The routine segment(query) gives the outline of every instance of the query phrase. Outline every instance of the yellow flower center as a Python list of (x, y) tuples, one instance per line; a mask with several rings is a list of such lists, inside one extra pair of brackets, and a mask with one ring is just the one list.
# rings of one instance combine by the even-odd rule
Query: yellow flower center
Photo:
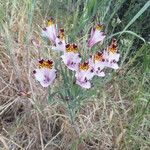
[(53, 18), (50, 18), (47, 23), (48, 26), (50, 26), (54, 24), (54, 22)]
[(103, 29), (103, 25), (99, 24), (98, 23), (95, 27), (96, 30), (102, 30)]
[(79, 69), (85, 71), (89, 69), (89, 64), (86, 62), (79, 64)]
[(39, 68), (45, 68), (52, 69), (53, 65), (53, 61), (52, 60), (48, 60), (46, 61), (42, 59), (42, 60), (39, 61)]
[(66, 40), (65, 39), (64, 29), (62, 27), (59, 31), (58, 37), (62, 40)]
[(66, 52), (74, 52), (74, 53), (78, 52), (77, 47), (77, 45), (75, 44), (67, 44), (66, 47)]
[(113, 53), (113, 54), (117, 52), (117, 44), (116, 39), (113, 39), (110, 46), (109, 46), (107, 50), (109, 51), (107, 52)]
[(93, 57), (95, 63), (95, 61), (103, 61), (104, 60), (103, 55), (102, 53), (98, 52), (94, 55), (94, 59)]

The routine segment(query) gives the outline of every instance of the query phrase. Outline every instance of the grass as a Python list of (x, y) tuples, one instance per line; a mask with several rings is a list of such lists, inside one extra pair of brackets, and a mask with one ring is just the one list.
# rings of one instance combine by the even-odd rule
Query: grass
[[(34, 0), (20, 1), (0, 0), (0, 85), (0, 149), (5, 150), (62, 150), (110, 150), (114, 149), (119, 150), (149, 150), (150, 144), (150, 91), (149, 87), (150, 83), (150, 56), (149, 33), (150, 27), (148, 22), (150, 22), (150, 1), (144, 0), (62, 0)], [(104, 44), (105, 47), (113, 36), (118, 42), (121, 58), (119, 64), (121, 68), (117, 71), (108, 71), (106, 78), (94, 78), (93, 82), (94, 86), (90, 91), (81, 90), (78, 86), (73, 86), (73, 81), (72, 74), (60, 64), (59, 58), (59, 54), (52, 51), (49, 47), (49, 43), (40, 36), (41, 27), (45, 26), (45, 21), (49, 16), (53, 16), (60, 27), (64, 27), (66, 32), (67, 40), (81, 44), (81, 51), (84, 55), (88, 56), (90, 52), (85, 49), (85, 45), (89, 30), (95, 22), (103, 22), (105, 26), (105, 31), (107, 34), (107, 39)], [(36, 66), (37, 61), (39, 57), (48, 58), (53, 58), (56, 63), (56, 67), (59, 71), (57, 81), (48, 89), (43, 88), (37, 83), (32, 75), (32, 72)], [(42, 49), (36, 49), (31, 42), (32, 38), (39, 40), (42, 46)], [(97, 49), (93, 47), (93, 52)]]

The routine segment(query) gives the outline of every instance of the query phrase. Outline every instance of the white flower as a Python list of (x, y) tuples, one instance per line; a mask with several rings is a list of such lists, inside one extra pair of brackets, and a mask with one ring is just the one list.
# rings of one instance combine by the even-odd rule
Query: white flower
[(67, 44), (66, 47), (66, 51), (65, 52), (61, 57), (64, 63), (68, 68), (69, 69), (73, 71), (77, 70), (78, 66), (81, 61), (81, 59), (79, 53), (77, 51), (77, 45), (75, 44)]
[(53, 19), (51, 17), (48, 21), (48, 26), (44, 28), (43, 29), (41, 35), (44, 37), (48, 38), (51, 42), (55, 44), (56, 36), (57, 38), (56, 24), (55, 24)]
[(56, 77), (56, 71), (53, 67), (53, 61), (49, 60), (45, 61), (46, 60), (42, 60), (40, 61), (39, 62), (39, 68), (34, 70), (33, 72), (36, 79), (37, 80), (38, 80), (43, 87), (47, 87), (52, 84), (54, 80)]
[(77, 79), (76, 82), (76, 84), (82, 87), (82, 88), (89, 89), (91, 88), (91, 82), (85, 79), (84, 81), (83, 81), (79, 79)]
[(103, 27), (103, 26), (99, 24), (97, 25), (96, 26), (96, 27), (91, 29), (91, 32), (89, 40), (88, 38), (87, 46), (90, 48), (94, 45), (99, 42), (102, 44), (105, 37), (106, 37), (104, 33), (104, 32), (101, 31)]
[(93, 67), (92, 69), (89, 65), (89, 62), (85, 62), (80, 64), (79, 65), (78, 70), (77, 70), (75, 75), (76, 79), (76, 84), (80, 85), (82, 87), (87, 89), (91, 88), (91, 86), (90, 79), (91, 81), (94, 75)]
[(106, 68), (107, 67), (117, 70), (116, 69), (120, 68), (119, 67), (117, 63), (119, 61), (120, 55), (117, 51), (117, 44), (115, 39), (113, 39), (111, 45), (105, 50), (104, 50), (103, 54), (105, 61)]
[(64, 29), (61, 28), (59, 31), (59, 33), (55, 40), (55, 46), (52, 46), (52, 49), (55, 50), (61, 51), (65, 52), (66, 48), (66, 44), (65, 40)]
[(105, 74), (103, 70), (105, 67), (105, 60), (102, 53), (100, 52), (98, 52), (92, 56), (89, 60), (90, 64), (94, 69), (94, 74), (98, 76), (103, 77), (105, 76)]

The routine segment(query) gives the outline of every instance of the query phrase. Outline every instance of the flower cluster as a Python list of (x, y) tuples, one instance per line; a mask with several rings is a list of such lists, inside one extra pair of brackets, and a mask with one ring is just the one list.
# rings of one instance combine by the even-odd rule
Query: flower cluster
[[(52, 49), (57, 51), (61, 51), (62, 53), (61, 58), (66, 67), (70, 70), (75, 72), (76, 83), (75, 81), (75, 83), (82, 87), (87, 89), (91, 88), (91, 81), (94, 76), (104, 77), (105, 75), (104, 69), (107, 68), (118, 69), (119, 67), (117, 63), (119, 60), (120, 55), (117, 48), (117, 43), (115, 39), (112, 39), (112, 41), (110, 45), (105, 49), (101, 51), (98, 51), (91, 56), (87, 60), (83, 62), (78, 50), (78, 46), (74, 43), (66, 43), (64, 31), (64, 29), (60, 28), (57, 32), (57, 27), (53, 19), (51, 17), (48, 21), (48, 26), (42, 30), (42, 35), (50, 40), (52, 44)], [(46, 60), (43, 60), (39, 61), (39, 68), (34, 71), (35, 78), (40, 82), (43, 87), (46, 87), (52, 83), (56, 76), (56, 71), (53, 67), (53, 62), (52, 60), (44, 61)], [(102, 31), (103, 29), (103, 25), (101, 24), (97, 24), (96, 26), (91, 29), (90, 37), (89, 38), (87, 42), (87, 48), (91, 49), (94, 45), (98, 43), (103, 44), (103, 42), (106, 36), (104, 32)]]

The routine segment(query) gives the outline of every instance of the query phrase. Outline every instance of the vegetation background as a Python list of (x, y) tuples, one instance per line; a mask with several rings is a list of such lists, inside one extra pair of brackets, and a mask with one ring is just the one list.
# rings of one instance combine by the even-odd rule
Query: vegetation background
[[(150, 0), (25, 0), (1, 0), (0, 3), (0, 149), (5, 150), (120, 150), (150, 150), (150, 145), (150, 74)], [(39, 55), (48, 58), (52, 57), (58, 60), (59, 54), (52, 52), (47, 41), (42, 39), (40, 35), (41, 27), (46, 26), (45, 22), (51, 15), (61, 27), (65, 28), (67, 38), (71, 41), (73, 41), (83, 45), (83, 49), (88, 36), (88, 32), (94, 23), (101, 22), (105, 25), (104, 29), (107, 35), (107, 39), (104, 44), (105, 46), (114, 36), (117, 40), (121, 56), (119, 64), (120, 68), (117, 72), (113, 71), (108, 72), (108, 75), (104, 78), (98, 78), (94, 79), (94, 86), (92, 91), (84, 91), (84, 103), (80, 105), (80, 109), (76, 109), (73, 114), (74, 118), (72, 123), (66, 106), (72, 100), (65, 99), (54, 94), (56, 90), (63, 94), (66, 90), (61, 77), (59, 77), (54, 85), (49, 89), (42, 88), (35, 80), (32, 75), (32, 72), (36, 66)], [(32, 44), (30, 40), (34, 38), (41, 42), (42, 48), (38, 51)], [(49, 91), (53, 91), (53, 95)]]

